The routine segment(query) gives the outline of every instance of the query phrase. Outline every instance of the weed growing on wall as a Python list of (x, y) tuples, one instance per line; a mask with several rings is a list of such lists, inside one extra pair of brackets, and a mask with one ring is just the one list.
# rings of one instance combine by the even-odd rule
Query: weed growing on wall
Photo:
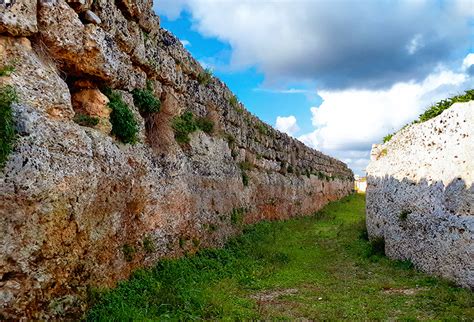
[(172, 127), (175, 133), (175, 138), (178, 143), (182, 144), (186, 144), (190, 142), (190, 134), (198, 130), (202, 130), (206, 133), (211, 134), (214, 128), (214, 123), (207, 118), (198, 118), (196, 119), (192, 113), (188, 111), (184, 113), (180, 116), (174, 118), (172, 123)]
[(147, 86), (146, 89), (134, 89), (132, 92), (134, 104), (139, 110), (141, 115), (145, 117), (146, 116), (159, 112), (161, 104), (160, 100), (155, 97), (153, 93), (151, 82), (147, 82)]
[(206, 86), (211, 82), (213, 75), (211, 70), (210, 69), (206, 69), (198, 75), (198, 81), (200, 85)]
[(91, 127), (93, 127), (99, 124), (99, 119), (98, 117), (94, 117), (86, 114), (84, 114), (79, 113), (74, 116), (73, 121), (78, 124), (82, 126)]
[(13, 113), (12, 104), (18, 101), (18, 97), (15, 90), (12, 86), (8, 85), (0, 88), (0, 170), (4, 166), (7, 160), (9, 155), (12, 151), (16, 136), (15, 126), (13, 117)]
[(102, 91), (109, 99), (108, 105), (112, 111), (110, 115), (110, 121), (112, 125), (112, 134), (116, 136), (118, 139), (124, 143), (134, 144), (138, 141), (137, 135), (139, 130), (138, 128), (138, 124), (130, 108), (123, 100), (120, 94), (110, 89), (106, 89)]

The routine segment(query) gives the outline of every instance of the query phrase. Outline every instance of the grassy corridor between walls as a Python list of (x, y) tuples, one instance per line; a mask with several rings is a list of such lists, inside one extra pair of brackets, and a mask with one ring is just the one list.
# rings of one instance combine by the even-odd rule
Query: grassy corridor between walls
[(278, 222), (263, 222), (246, 228), (243, 235), (230, 241), (224, 249), (202, 251), (195, 255), (176, 260), (163, 260), (153, 269), (137, 271), (128, 281), (120, 283), (117, 288), (100, 293), (91, 291), (91, 307), (86, 318), (92, 320), (199, 319), (281, 319), (352, 320), (378, 319), (427, 320), (474, 320), (474, 296), (471, 291), (455, 287), (451, 283), (428, 276), (415, 270), (409, 262), (395, 262), (383, 256), (380, 245), (372, 245), (367, 241), (364, 227), (365, 199), (364, 195), (352, 195), (340, 201), (332, 203), (313, 216)]

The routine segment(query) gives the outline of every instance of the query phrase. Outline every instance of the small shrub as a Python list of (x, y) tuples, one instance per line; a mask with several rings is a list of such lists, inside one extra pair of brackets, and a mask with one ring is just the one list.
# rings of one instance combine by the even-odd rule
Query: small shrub
[(387, 155), (388, 151), (386, 148), (384, 149), (380, 152), (380, 156), (383, 157)]
[(116, 136), (118, 139), (124, 143), (128, 143), (133, 144), (137, 142), (138, 124), (132, 112), (127, 104), (123, 100), (120, 94), (110, 89), (104, 89), (103, 92), (109, 99), (108, 105), (112, 111), (110, 115), (110, 121), (112, 125), (112, 134)]
[(390, 134), (386, 135), (383, 139), (383, 143), (389, 142), (392, 138), (395, 133)]
[(238, 107), (238, 103), (239, 103), (238, 99), (236, 95), (232, 95), (228, 100), (229, 104), (234, 108), (237, 108)]
[(307, 169), (306, 168), (305, 173), (306, 177), (309, 178), (311, 177), (311, 172)]
[(12, 152), (16, 136), (15, 126), (13, 117), (13, 113), (12, 104), (18, 101), (18, 97), (15, 90), (12, 86), (8, 85), (0, 88), (0, 168), (3, 168), (7, 160), (10, 153)]
[(224, 137), (225, 139), (228, 143), (231, 148), (235, 143), (235, 137), (231, 134), (226, 133), (225, 135), (224, 133)]
[(8, 64), (0, 68), (0, 77), (6, 76), (10, 76), (15, 70), (15, 68), (13, 64)]
[(147, 234), (143, 240), (143, 248), (146, 253), (153, 253), (155, 251), (155, 247), (151, 238)]
[(243, 162), (240, 162), (239, 164), (239, 168), (243, 171), (251, 171), (253, 168), (254, 167), (253, 164), (247, 161)]
[(134, 257), (134, 255), (136, 251), (134, 247), (128, 244), (124, 244), (122, 248), (122, 250), (125, 260), (128, 262), (132, 261)]
[(256, 124), (255, 127), (258, 131), (260, 134), (264, 135), (268, 135), (270, 131), (267, 126), (262, 123), (260, 123), (260, 122)]
[(231, 221), (232, 225), (241, 225), (243, 222), (244, 217), (246, 212), (245, 208), (234, 208), (231, 213)]
[(287, 169), (287, 173), (291, 173), (290, 174), (294, 172), (293, 166), (292, 165), (288, 165)]
[(194, 115), (190, 112), (185, 112), (180, 116), (173, 119), (172, 127), (175, 133), (175, 139), (178, 141), (176, 142), (185, 144), (190, 142), (189, 134), (197, 130), (197, 126), (194, 119)]
[(208, 134), (211, 134), (214, 130), (214, 122), (211, 120), (207, 118), (197, 118), (196, 122), (197, 128)]
[(160, 100), (156, 98), (153, 93), (149, 82), (146, 89), (135, 89), (132, 91), (133, 99), (135, 106), (139, 109), (141, 116), (147, 116), (151, 114), (159, 112), (161, 104)]
[(179, 246), (181, 249), (185, 249), (184, 248), (186, 244), (186, 239), (182, 237), (180, 237), (179, 240)]
[(199, 84), (206, 86), (207, 85), (211, 82), (213, 75), (212, 76), (212, 72), (210, 69), (206, 69), (198, 75), (198, 80)]
[(409, 214), (410, 216), (411, 212), (407, 210), (404, 210), (400, 213), (399, 218), (402, 222), (403, 221), (407, 220)]
[(82, 126), (91, 127), (93, 127), (99, 124), (99, 119), (98, 117), (94, 117), (86, 114), (83, 114), (79, 113), (74, 116), (73, 121), (78, 124)]
[(184, 113), (180, 116), (173, 119), (172, 127), (175, 133), (175, 138), (178, 143), (185, 144), (189, 143), (190, 141), (189, 135), (197, 130), (201, 130), (206, 133), (211, 134), (214, 129), (214, 123), (210, 119), (206, 118), (199, 118), (195, 119), (193, 114), (189, 111)]
[(247, 187), (249, 184), (249, 178), (248, 174), (244, 171), (242, 173), (242, 180), (244, 187)]

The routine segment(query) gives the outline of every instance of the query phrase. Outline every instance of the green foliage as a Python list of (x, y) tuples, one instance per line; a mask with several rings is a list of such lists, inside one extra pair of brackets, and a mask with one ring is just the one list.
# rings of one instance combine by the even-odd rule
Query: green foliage
[(292, 164), (288, 165), (287, 169), (287, 173), (291, 173), (290, 174), (294, 172), (293, 166), (291, 165)]
[(0, 77), (6, 76), (10, 76), (15, 70), (15, 68), (14, 64), (7, 64), (0, 68)]
[(234, 208), (231, 213), (231, 221), (232, 225), (242, 225), (243, 223), (244, 217), (246, 213), (246, 209), (242, 207), (243, 208)]
[(239, 106), (239, 101), (236, 95), (232, 95), (229, 99), (228, 101), (230, 105), (234, 108), (238, 108)]
[(259, 122), (255, 124), (255, 128), (257, 129), (260, 134), (265, 135), (269, 135), (270, 131), (266, 125), (260, 122)]
[[(468, 102), (474, 99), (474, 89), (468, 90), (463, 94), (457, 95), (447, 99), (440, 101), (426, 109), (425, 112), (420, 115), (418, 119), (412, 123), (422, 123), (431, 119), (439, 115), (443, 112), (448, 109), (454, 104), (460, 102)], [(384, 143), (389, 142), (395, 133), (388, 135), (384, 137), (383, 141)], [(402, 129), (408, 126), (410, 124), (406, 124)]]
[[(364, 223), (365, 205), (363, 195), (353, 195), (340, 201), (326, 206), (323, 211), (314, 216), (277, 222), (263, 222), (245, 228), (242, 236), (232, 239), (221, 249), (203, 249), (195, 255), (171, 260), (162, 260), (153, 268), (136, 271), (128, 281), (121, 282), (116, 289), (106, 291), (94, 297), (96, 301), (85, 319), (92, 321), (170, 320), (175, 321), (198, 320), (297, 320), (302, 318), (319, 321), (369, 321), (406, 320), (411, 317), (417, 320), (450, 320), (473, 321), (474, 296), (470, 290), (454, 287), (449, 283), (413, 270), (409, 261), (392, 261), (382, 256), (376, 261), (363, 255), (370, 246), (368, 241), (357, 238)], [(261, 300), (272, 296), (273, 300)]]
[(390, 134), (386, 135), (383, 139), (383, 143), (385, 143), (391, 140), (393, 136), (395, 133)]
[(254, 166), (251, 162), (245, 161), (244, 162), (240, 162), (239, 164), (239, 168), (243, 171), (250, 171), (252, 170)]
[(136, 251), (134, 247), (128, 244), (124, 244), (122, 247), (122, 250), (125, 260), (129, 262), (133, 260), (134, 256)]
[(139, 110), (142, 116), (147, 116), (151, 114), (159, 112), (161, 104), (160, 100), (155, 97), (152, 90), (151, 86), (148, 82), (146, 89), (134, 89), (132, 92), (134, 104)]
[(231, 148), (235, 143), (235, 137), (231, 134), (226, 133), (224, 134), (224, 138), (228, 143)]
[(206, 133), (211, 134), (214, 128), (214, 123), (210, 120), (206, 118), (199, 118), (195, 119), (193, 114), (189, 111), (184, 113), (180, 116), (173, 119), (172, 127), (175, 133), (175, 138), (177, 142), (182, 144), (186, 144), (190, 142), (189, 134), (190, 134), (198, 130), (202, 130)]
[(245, 188), (246, 187), (249, 185), (250, 181), (250, 179), (248, 175), (245, 171), (242, 171), (242, 182)]
[(15, 141), (16, 135), (15, 125), (13, 117), (13, 113), (12, 104), (18, 101), (18, 97), (15, 90), (12, 86), (8, 85), (6, 86), (0, 87), (0, 169), (4, 167), (10, 153), (12, 152)]
[(211, 70), (210, 69), (206, 69), (198, 75), (198, 80), (199, 84), (206, 86), (211, 82), (213, 75)]
[(99, 124), (99, 119), (98, 117), (94, 117), (86, 114), (84, 114), (79, 113), (74, 116), (73, 121), (82, 126), (93, 127)]
[(155, 247), (153, 242), (150, 236), (146, 235), (143, 240), (143, 248), (146, 253), (152, 253), (155, 251)]
[(214, 122), (207, 118), (197, 118), (196, 120), (196, 124), (197, 128), (208, 134), (211, 134), (214, 130)]
[(366, 254), (369, 258), (373, 256), (385, 256), (385, 241), (383, 237), (378, 237), (371, 239), (369, 242), (369, 246), (367, 254)]
[(137, 136), (139, 130), (138, 128), (138, 124), (132, 112), (127, 104), (123, 100), (120, 94), (108, 88), (103, 90), (104, 94), (110, 99), (108, 105), (112, 111), (110, 115), (110, 121), (112, 125), (112, 134), (116, 136), (118, 139), (124, 143), (128, 143), (132, 144), (136, 143), (138, 139)]
[(474, 89), (467, 91), (463, 94), (452, 97), (441, 101), (433, 105), (427, 109), (424, 113), (419, 116), (418, 122), (424, 122), (437, 116), (450, 107), (454, 104), (460, 102), (466, 102), (474, 100)]
[(388, 151), (385, 147), (380, 153), (380, 157), (381, 155), (382, 157), (387, 155)]

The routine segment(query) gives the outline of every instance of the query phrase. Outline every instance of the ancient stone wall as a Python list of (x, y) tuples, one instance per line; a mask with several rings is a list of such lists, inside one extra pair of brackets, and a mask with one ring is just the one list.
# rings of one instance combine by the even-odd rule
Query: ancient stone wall
[(372, 150), (372, 160), (367, 170), (368, 176), (367, 199), (367, 225), (370, 238), (382, 238), (385, 242), (385, 251), (389, 257), (402, 260), (410, 260), (420, 270), (450, 279), (463, 286), (474, 288), (474, 125), (474, 101), (466, 103), (457, 103), (437, 117), (423, 123), (412, 125), (400, 131), (386, 144), (374, 146)]
[[(127, 278), (133, 269), (154, 264), (159, 258), (180, 256), (202, 248), (220, 246), (230, 237), (240, 232), (243, 225), (266, 219), (281, 219), (313, 213), (329, 202), (347, 195), (352, 190), (352, 173), (345, 164), (310, 148), (261, 122), (243, 107), (224, 84), (206, 73), (173, 35), (159, 27), (159, 18), (152, 13), (152, 0), (39, 1), (17, 0), (8, 10), (0, 7), (0, 67), (14, 65), (14, 71), (0, 77), (0, 86), (12, 85), (20, 98), (13, 106), (18, 136), (14, 150), (0, 175), (0, 317), (52, 318), (78, 317), (85, 310), (87, 290), (96, 287), (113, 287), (118, 280)], [(115, 89), (131, 108), (140, 130), (137, 144), (123, 144), (111, 134), (109, 100), (101, 89), (107, 86)], [(188, 144), (177, 144), (172, 126), (173, 120), (187, 111), (214, 123), (213, 133), (193, 132)], [(143, 116), (134, 105), (131, 90), (146, 87), (146, 82), (161, 101), (161, 112)], [(73, 119), (79, 113), (99, 118), (99, 124), (89, 127), (78, 125)]]

